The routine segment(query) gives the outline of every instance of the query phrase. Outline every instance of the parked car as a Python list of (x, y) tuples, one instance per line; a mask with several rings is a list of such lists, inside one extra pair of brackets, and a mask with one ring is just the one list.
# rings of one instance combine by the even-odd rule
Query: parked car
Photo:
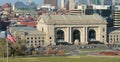
[(99, 41), (89, 41), (88, 44), (105, 44)]
[(72, 44), (65, 41), (61, 39), (57, 41), (56, 44), (57, 45), (72, 45)]

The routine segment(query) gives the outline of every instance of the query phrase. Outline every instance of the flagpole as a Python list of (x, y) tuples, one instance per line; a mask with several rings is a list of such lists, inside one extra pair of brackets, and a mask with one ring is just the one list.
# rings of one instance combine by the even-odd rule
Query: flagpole
[(8, 45), (7, 34), (8, 30), (8, 26), (6, 27), (7, 29), (5, 34), (6, 38), (5, 36), (6, 40), (5, 38), (6, 41), (7, 47), (6, 51), (7, 49), (7, 62), (9, 62), (9, 54)]
[(8, 52), (9, 54), (8, 47), (8, 41), (6, 37), (7, 48), (7, 62), (9, 62), (9, 57), (8, 56), (9, 56)]

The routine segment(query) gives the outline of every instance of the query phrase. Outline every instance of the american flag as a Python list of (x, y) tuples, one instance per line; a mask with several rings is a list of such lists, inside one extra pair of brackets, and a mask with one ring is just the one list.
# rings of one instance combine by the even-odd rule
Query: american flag
[(13, 43), (17, 42), (16, 41), (16, 39), (11, 35), (10, 31), (7, 31), (7, 39)]

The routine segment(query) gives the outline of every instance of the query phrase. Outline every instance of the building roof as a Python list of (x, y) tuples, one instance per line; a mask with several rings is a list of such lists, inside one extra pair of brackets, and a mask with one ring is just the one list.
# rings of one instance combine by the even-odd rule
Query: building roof
[(36, 28), (27, 26), (19, 26), (15, 27), (10, 27), (11, 30), (16, 30), (23, 31), (36, 30)]
[(23, 35), (31, 36), (38, 35), (45, 35), (45, 33), (37, 30), (36, 28), (30, 27), (13, 27), (11, 28), (12, 34), (16, 35), (14, 34), (18, 35), (16, 36)]
[(42, 14), (41, 19), (43, 19), (43, 21), (47, 24), (107, 24), (106, 18), (105, 20), (103, 17), (102, 17), (96, 14), (92, 15), (43, 15)]
[(120, 34), (120, 28), (110, 27), (112, 28), (108, 28), (107, 32), (109, 33), (107, 34)]

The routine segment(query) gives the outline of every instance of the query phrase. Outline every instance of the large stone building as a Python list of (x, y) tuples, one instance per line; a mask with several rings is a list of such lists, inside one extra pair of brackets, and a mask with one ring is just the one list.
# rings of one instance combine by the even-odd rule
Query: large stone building
[(107, 26), (106, 28), (107, 23), (105, 19), (100, 16), (96, 14), (92, 15), (44, 15), (40, 16), (39, 20), (38, 18), (37, 29), (40, 31), (45, 32), (46, 36), (45, 37), (45, 44), (48, 45), (50, 44), (55, 45), (57, 43), (61, 42), (61, 41), (70, 43), (74, 44), (77, 40), (79, 44), (88, 44), (90, 42), (95, 41), (99, 41), (105, 43), (106, 43), (106, 40), (107, 36), (106, 38), (107, 32), (106, 33)]
[(107, 42), (111, 44), (120, 44), (120, 28), (116, 28), (113, 27), (109, 28), (107, 30)]
[(44, 41), (45, 43), (45, 33), (37, 30), (35, 28), (31, 27), (11, 27), (10, 32), (11, 30), (12, 35), (15, 37), (17, 42), (24, 42), (22, 43), (26, 45), (26, 47), (33, 47), (44, 46), (45, 45)]

